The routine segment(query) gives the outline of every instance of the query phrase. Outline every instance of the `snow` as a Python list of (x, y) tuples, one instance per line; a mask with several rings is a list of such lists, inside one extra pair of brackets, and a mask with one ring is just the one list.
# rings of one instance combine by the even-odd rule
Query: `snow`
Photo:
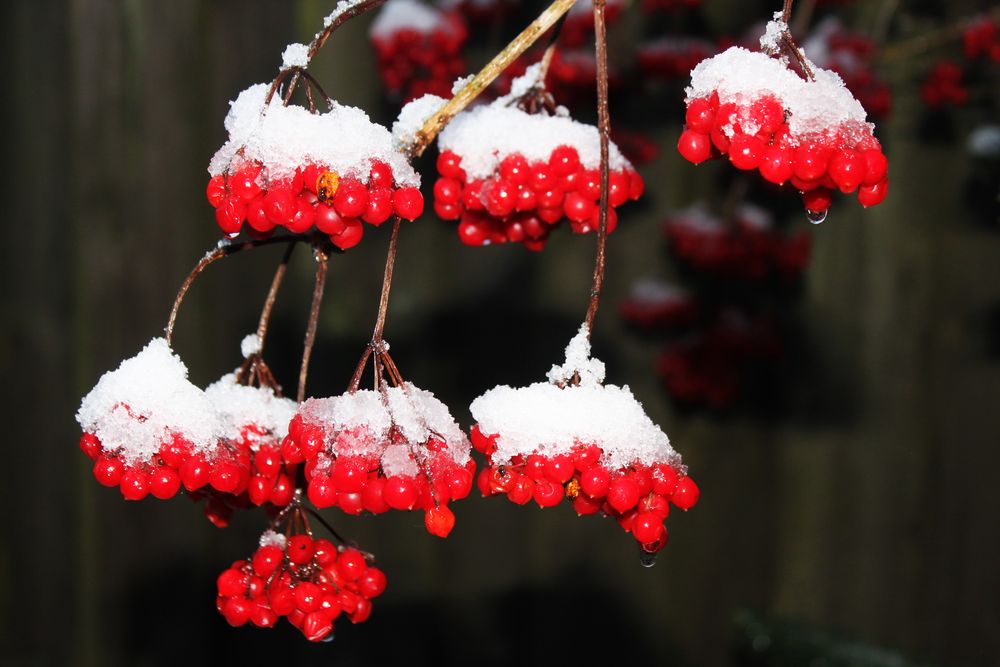
[[(778, 99), (787, 112), (792, 144), (834, 131), (844, 134), (846, 144), (854, 144), (871, 135), (874, 125), (865, 122), (866, 111), (847, 89), (839, 76), (831, 71), (812, 66), (816, 81), (806, 81), (784, 65), (782, 61), (739, 47), (732, 47), (724, 52), (699, 63), (692, 72), (691, 84), (686, 90), (687, 101), (708, 96), (717, 91), (721, 103), (734, 103), (738, 106), (746, 106), (762, 96), (771, 95)], [(752, 133), (756, 131), (746, 119), (739, 118), (745, 132)], [(734, 130), (731, 125), (723, 129), (731, 137)]]
[(680, 467), (681, 457), (670, 445), (667, 435), (650, 420), (627, 386), (604, 385), (559, 387), (549, 383), (536, 383), (522, 388), (501, 386), (491, 389), (473, 401), (470, 407), (473, 416), (484, 434), (498, 434), (496, 451), (492, 457), (493, 464), (507, 464), (514, 456), (524, 456), (535, 452), (547, 456), (571, 453), (577, 444), (595, 444), (604, 450), (600, 462), (610, 470), (616, 470), (636, 462), (650, 465), (661, 461)]
[(324, 18), (324, 28), (328, 28), (331, 25), (343, 14), (361, 3), (362, 0), (340, 0), (332, 12)]
[(581, 386), (593, 386), (600, 385), (605, 377), (605, 365), (601, 360), (591, 357), (591, 348), (588, 329), (586, 324), (582, 324), (578, 332), (571, 340), (566, 348), (566, 362), (562, 365), (553, 365), (547, 375), (548, 380), (553, 383), (567, 383), (577, 376)]
[[(445, 406), (430, 392), (406, 383), (399, 387), (387, 387), (382, 391), (362, 390), (333, 397), (307, 400), (299, 409), (304, 422), (323, 426), (328, 445), (332, 444), (333, 453), (338, 456), (378, 457), (385, 475), (414, 475), (419, 470), (413, 456), (426, 451), (422, 446), (430, 437), (445, 441), (447, 454), (457, 465), (464, 466), (469, 460), (470, 443)], [(391, 441), (391, 428), (406, 441), (401, 443)]]
[[(508, 386), (495, 387), (473, 401), (469, 409), (483, 434), (497, 435), (497, 449), (491, 458), (494, 464), (507, 464), (514, 457), (537, 453), (547, 456), (571, 453), (577, 445), (595, 444), (603, 450), (600, 462), (610, 470), (616, 470), (636, 462), (648, 465), (662, 461), (681, 468), (681, 457), (671, 446), (665, 433), (650, 420), (627, 386), (603, 385), (604, 363), (590, 357), (590, 346), (584, 325), (566, 348), (566, 364), (553, 366), (548, 375), (550, 382), (515, 388)], [(575, 372), (580, 374), (580, 384), (560, 386), (555, 384), (569, 379)]]
[(248, 335), (242, 339), (240, 346), (242, 355), (245, 359), (257, 354), (261, 351), (261, 341), (259, 337), (256, 333)]
[(300, 67), (304, 68), (308, 66), (310, 60), (309, 53), (309, 46), (299, 43), (293, 43), (287, 45), (282, 55), (282, 69), (287, 69), (293, 67)]
[(401, 29), (407, 29), (426, 34), (446, 25), (443, 14), (437, 9), (416, 0), (389, 0), (382, 7), (369, 30), (370, 36), (374, 38), (388, 38)]
[[(219, 416), (225, 437), (235, 440), (239, 440), (246, 436), (253, 450), (257, 441), (265, 438), (270, 441), (280, 441), (287, 433), (287, 427), (296, 410), (296, 403), (290, 399), (277, 397), (269, 388), (253, 387), (239, 384), (236, 380), (236, 373), (229, 373), (205, 389), (205, 395), (212, 408)], [(251, 425), (256, 426), (258, 431), (264, 431), (263, 435), (252, 430), (244, 432), (244, 428)]]
[(128, 465), (148, 460), (160, 449), (161, 443), (177, 434), (190, 441), (195, 451), (206, 453), (213, 448), (225, 429), (218, 415), (212, 408), (203, 391), (188, 380), (188, 370), (178, 356), (172, 351), (164, 338), (154, 338), (134, 357), (124, 360), (116, 370), (105, 373), (94, 388), (84, 397), (76, 417), (83, 431), (96, 434), (106, 451), (116, 451)]
[(647, 278), (636, 281), (630, 288), (629, 299), (645, 304), (656, 304), (678, 302), (686, 302), (690, 297), (688, 292), (668, 282), (655, 279)]
[[(600, 142), (597, 127), (577, 122), (565, 115), (529, 114), (512, 105), (517, 97), (537, 82), (537, 73), (530, 67), (525, 75), (512, 81), (511, 94), (497, 99), (489, 104), (478, 106), (457, 115), (439, 135), (438, 143), (441, 150), (451, 150), (462, 158), (462, 166), (470, 179), (483, 179), (492, 176), (498, 168), (501, 160), (508, 155), (519, 153), (530, 162), (547, 161), (553, 149), (563, 145), (573, 146), (578, 152), (582, 166), (587, 169), (597, 169), (600, 164)], [(609, 147), (609, 163), (612, 170), (632, 169), (630, 164), (612, 142)]]
[(391, 165), (397, 186), (419, 186), (419, 177), (402, 154), (393, 147), (392, 136), (384, 126), (372, 122), (363, 110), (349, 106), (335, 104), (334, 108), (324, 113), (312, 114), (306, 108), (295, 105), (283, 106), (280, 93), (275, 94), (266, 110), (264, 104), (269, 84), (257, 84), (242, 92), (233, 102), (224, 122), (230, 137), (210, 161), (209, 173), (219, 175), (234, 167), (241, 161), (258, 161), (266, 167), (270, 178), (290, 178), (298, 168), (310, 163), (321, 164), (343, 176), (351, 176), (366, 184), (372, 160), (379, 160)]
[(260, 547), (275, 546), (283, 550), (285, 549), (287, 539), (284, 535), (271, 530), (267, 530), (262, 533), (259, 542)]
[(994, 125), (981, 125), (972, 131), (969, 136), (967, 142), (968, 151), (977, 157), (992, 158), (1000, 157), (1000, 126)]
[(404, 105), (392, 127), (393, 142), (395, 150), (402, 152), (407, 150), (415, 142), (417, 134), (427, 120), (437, 112), (448, 101), (443, 98), (429, 94), (415, 99)]
[(759, 43), (762, 51), (769, 54), (777, 54), (780, 50), (781, 37), (788, 32), (788, 25), (782, 19), (782, 11), (776, 11), (773, 15), (772, 21), (768, 22)]

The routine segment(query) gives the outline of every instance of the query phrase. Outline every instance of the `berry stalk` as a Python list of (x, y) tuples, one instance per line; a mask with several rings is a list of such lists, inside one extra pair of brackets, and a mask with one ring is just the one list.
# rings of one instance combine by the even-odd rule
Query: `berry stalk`
[(314, 248), (314, 255), (317, 262), (317, 268), (313, 296), (305, 338), (299, 377), (297, 396), (297, 402), (302, 403), (305, 398), (307, 374), (310, 359), (315, 340), (319, 314), (326, 279), (329, 257), (327, 252), (319, 248)]
[(610, 120), (608, 98), (607, 45), (606, 41), (605, 0), (593, 0), (594, 12), (598, 109), (598, 127), (600, 139), (600, 185), (601, 189), (599, 207), (598, 246), (592, 285), (585, 323), (589, 338), (597, 312), (605, 273), (609, 183), (609, 148)]

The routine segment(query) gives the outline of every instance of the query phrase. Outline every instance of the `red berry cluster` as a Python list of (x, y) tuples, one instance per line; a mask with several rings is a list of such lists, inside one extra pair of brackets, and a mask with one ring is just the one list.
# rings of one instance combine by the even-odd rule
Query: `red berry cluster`
[(969, 60), (985, 59), (995, 63), (1000, 62), (1000, 38), (995, 20), (988, 16), (983, 16), (971, 22), (964, 30), (962, 36), (963, 50), (965, 57)]
[[(582, 168), (576, 148), (564, 145), (554, 149), (548, 161), (531, 163), (520, 154), (507, 155), (500, 163), (498, 171), (490, 178), (469, 181), (461, 164), (461, 157), (447, 149), (438, 156), (437, 169), (440, 176), (434, 185), (434, 210), (443, 220), (460, 220), (457, 233), (464, 244), (476, 246), (506, 242), (521, 243), (527, 248), (537, 251), (543, 248), (552, 229), (565, 217), (576, 234), (597, 230), (599, 222), (600, 176), (597, 170)], [(610, 172), (609, 188), (608, 233), (617, 227), (616, 207), (640, 196), (644, 187), (642, 179), (634, 170), (625, 169)]]
[(440, 25), (427, 33), (409, 27), (404, 27), (388, 34), (372, 34), (371, 39), (377, 55), (377, 66), (384, 85), (391, 95), (402, 97), (407, 101), (429, 94), (450, 98), (453, 80), (465, 73), (465, 64), (461, 51), (468, 37), (468, 30), (461, 16), (455, 12), (441, 14)]
[(785, 281), (794, 281), (801, 277), (809, 263), (811, 242), (808, 233), (801, 231), (788, 235), (780, 233), (775, 227), (741, 215), (741, 211), (737, 209), (733, 223), (728, 225), (713, 219), (716, 224), (693, 222), (682, 214), (668, 218), (664, 225), (664, 232), (676, 257), (695, 270), (712, 274), (719, 277), (744, 280), (762, 280), (776, 277)]
[(616, 519), (623, 529), (634, 537), (646, 553), (657, 553), (667, 544), (667, 533), (664, 522), (670, 512), (670, 504), (687, 511), (697, 503), (700, 491), (692, 479), (664, 462), (648, 466), (637, 463), (619, 470), (609, 470), (599, 462), (603, 452), (597, 445), (579, 445), (572, 453), (549, 456), (534, 453), (524, 457), (517, 457), (506, 465), (495, 465), (491, 458), (496, 449), (497, 435), (485, 435), (474, 425), (470, 433), (473, 446), (488, 457), (489, 466), (480, 471), (476, 482), (483, 496), (505, 495), (512, 502), (523, 505), (533, 500), (542, 508), (558, 505), (565, 498), (569, 499), (579, 516), (601, 513)]
[(93, 475), (99, 483), (109, 487), (118, 486), (126, 500), (140, 500), (149, 495), (159, 499), (173, 498), (183, 487), (194, 499), (209, 498), (206, 513), (211, 521), (222, 528), (226, 525), (233, 507), (268, 504), (283, 506), (291, 502), (294, 490), (295, 467), (282, 461), (276, 441), (254, 424), (242, 428), (242, 439), (222, 441), (211, 455), (195, 451), (190, 442), (177, 435), (163, 442), (157, 454), (149, 460), (136, 463), (127, 462), (120, 451), (106, 451), (96, 434), (84, 433), (80, 441), (80, 449), (94, 461)]
[(937, 64), (932, 68), (921, 85), (920, 90), (921, 98), (929, 108), (936, 110), (949, 105), (962, 106), (968, 101), (969, 93), (963, 80), (964, 76), (962, 68), (956, 63), (949, 61), (945, 61)]
[(714, 324), (696, 336), (670, 342), (664, 348), (656, 364), (656, 372), (661, 378), (668, 393), (677, 401), (688, 406), (702, 405), (717, 410), (729, 408), (739, 395), (741, 379), (752, 364), (759, 361), (771, 362), (781, 354), (781, 344), (768, 320), (764, 319), (749, 323), (741, 317), (731, 318), (722, 317)]
[[(832, 202), (832, 192), (857, 193), (859, 202), (866, 207), (882, 203), (888, 191), (888, 162), (874, 136), (869, 135), (854, 143), (841, 134), (824, 135), (808, 141), (793, 143), (782, 104), (775, 97), (763, 96), (747, 104), (720, 103), (717, 94), (690, 100), (686, 112), (686, 126), (679, 139), (678, 150), (684, 158), (696, 165), (716, 155), (728, 155), (730, 162), (739, 170), (758, 170), (765, 180), (777, 185), (788, 183), (801, 192), (806, 210), (817, 214), (824, 213)], [(753, 134), (744, 133), (741, 128), (743, 123), (760, 129)]]
[(688, 37), (662, 38), (639, 45), (636, 55), (636, 62), (644, 77), (669, 80), (688, 76), (693, 68), (703, 60), (718, 52), (717, 46), (708, 40)]
[(228, 236), (238, 235), (245, 221), (254, 234), (267, 235), (280, 226), (297, 235), (314, 229), (328, 235), (335, 246), (345, 250), (358, 244), (363, 236), (363, 222), (378, 226), (394, 214), (408, 220), (415, 220), (423, 211), (423, 198), (418, 188), (410, 186), (399, 187), (395, 182), (392, 168), (384, 162), (372, 160), (366, 182), (328, 170), (323, 165), (309, 164), (296, 171), (291, 179), (270, 179), (260, 163), (248, 163), (226, 173), (211, 177), (206, 190), (209, 202), (216, 210), (216, 220), (221, 230)]
[(619, 309), (620, 316), (628, 323), (634, 327), (645, 330), (678, 328), (690, 325), (698, 321), (701, 311), (697, 300), (687, 293), (679, 290), (671, 290), (670, 292), (656, 295), (642, 294), (634, 294), (625, 299)]
[(372, 599), (380, 595), (386, 587), (386, 579), (381, 570), (368, 563), (365, 555), (353, 548), (337, 547), (328, 540), (313, 538), (308, 532), (287, 537), (270, 531), (250, 559), (238, 561), (220, 574), (217, 580), (217, 608), (229, 624), (236, 627), (249, 623), (262, 628), (271, 628), (283, 616), (310, 641), (320, 641), (332, 634), (335, 620), (342, 614), (355, 624), (367, 621), (372, 611)]
[(444, 441), (432, 438), (423, 443), (410, 444), (411, 450), (420, 454), (411, 456), (420, 471), (415, 475), (385, 475), (378, 455), (337, 455), (337, 441), (352, 442), (354, 447), (364, 451), (381, 451), (391, 444), (407, 444), (400, 433), (390, 432), (391, 442), (376, 442), (377, 438), (364, 427), (328, 434), (323, 425), (303, 420), (298, 414), (289, 424), (289, 433), (282, 446), (282, 454), (288, 461), (304, 461), (308, 498), (318, 508), (337, 506), (348, 514), (358, 515), (366, 511), (372, 514), (380, 514), (391, 510), (425, 510), (425, 527), (433, 536), (446, 537), (454, 527), (455, 517), (447, 505), (450, 501), (463, 499), (470, 493), (476, 464), (471, 458), (466, 466), (458, 466), (447, 452)]

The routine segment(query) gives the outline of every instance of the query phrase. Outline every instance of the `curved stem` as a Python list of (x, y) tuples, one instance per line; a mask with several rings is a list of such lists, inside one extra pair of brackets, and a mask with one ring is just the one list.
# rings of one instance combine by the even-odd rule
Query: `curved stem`
[(427, 147), (452, 118), (463, 110), (494, 81), (496, 77), (533, 44), (572, 7), (576, 0), (556, 0), (517, 36), (472, 79), (424, 123), (407, 152), (414, 157), (420, 156)]
[(306, 383), (309, 363), (315, 340), (319, 314), (325, 283), (328, 265), (328, 256), (326, 252), (318, 248), (314, 250), (317, 263), (317, 268), (312, 303), (305, 338), (299, 377), (297, 396), (297, 402), (300, 403), (305, 399)]
[(610, 120), (608, 99), (607, 45), (606, 41), (605, 0), (593, 0), (596, 51), (598, 112), (598, 127), (600, 139), (600, 180), (601, 184), (600, 197), (599, 222), (597, 233), (598, 245), (590, 297), (585, 323), (589, 336), (593, 329), (593, 323), (598, 309), (605, 271), (609, 183), (609, 148)]
[(205, 255), (192, 270), (184, 280), (174, 300), (165, 330), (165, 337), (168, 344), (172, 344), (173, 332), (179, 310), (188, 290), (196, 279), (209, 265), (222, 258), (247, 249), (259, 247), (276, 243), (289, 243), (293, 244), (303, 239), (299, 236), (282, 236), (259, 240), (251, 240), (236, 244), (224, 242)]
[(257, 330), (258, 348), (258, 353), (262, 351), (267, 333), (271, 316), (278, 292), (286, 273), (288, 264), (295, 247), (295, 243), (291, 243), (286, 250), (278, 267), (275, 273), (260, 316)]

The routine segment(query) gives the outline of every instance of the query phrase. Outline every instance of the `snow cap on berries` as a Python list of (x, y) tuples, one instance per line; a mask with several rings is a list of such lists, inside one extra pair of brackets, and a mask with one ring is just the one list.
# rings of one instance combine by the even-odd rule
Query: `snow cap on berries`
[(308, 66), (310, 58), (309, 55), (309, 46), (299, 43), (288, 44), (282, 54), (282, 68), (287, 69), (293, 67), (300, 67), (304, 68)]
[(367, 184), (372, 161), (383, 161), (391, 167), (397, 186), (419, 186), (420, 179), (405, 157), (393, 147), (392, 137), (387, 128), (372, 122), (364, 111), (358, 108), (334, 103), (334, 107), (324, 113), (312, 114), (306, 108), (294, 105), (284, 106), (280, 94), (276, 93), (265, 109), (268, 84), (257, 84), (243, 91), (232, 104), (224, 122), (230, 138), (212, 158), (208, 170), (214, 177), (239, 166), (233, 162), (255, 161), (264, 165), (271, 179), (292, 177), (297, 169), (308, 164), (321, 164), (343, 176), (349, 176)]
[(415, 0), (389, 0), (383, 6), (369, 28), (369, 35), (373, 38), (388, 38), (398, 31), (404, 29), (411, 30), (421, 33), (428, 33), (447, 25), (442, 12), (433, 7)]
[[(503, 157), (516, 153), (522, 155), (530, 162), (547, 162), (553, 150), (565, 144), (577, 149), (582, 166), (587, 169), (597, 169), (600, 165), (600, 137), (596, 127), (575, 121), (560, 108), (560, 115), (530, 114), (510, 104), (539, 82), (538, 69), (533, 66), (511, 83), (511, 93), (485, 105), (481, 105), (457, 115), (439, 135), (438, 143), (442, 151), (449, 150), (462, 157), (462, 167), (471, 179), (487, 178), (496, 172)], [(609, 162), (611, 170), (631, 169), (631, 165), (612, 142), (609, 147)]]
[(595, 444), (603, 450), (601, 461), (607, 469), (614, 470), (639, 462), (645, 465), (665, 463), (682, 470), (681, 457), (670, 445), (667, 435), (653, 423), (627, 387), (599, 384), (604, 375), (604, 363), (591, 357), (585, 329), (581, 329), (567, 347), (567, 362), (562, 366), (554, 366), (548, 377), (553, 382), (568, 380), (576, 373), (580, 374), (580, 384), (561, 387), (551, 382), (537, 383), (524, 387), (497, 386), (471, 402), (470, 410), (482, 433), (498, 435), (492, 461), (496, 464), (508, 463), (515, 457), (536, 453), (546, 456), (572, 453), (579, 444)]
[(93, 389), (84, 397), (76, 417), (84, 432), (92, 433), (100, 439), (105, 450), (120, 450), (120, 456), (128, 463), (146, 460), (158, 452), (162, 443), (177, 434), (190, 441), (196, 451), (206, 451), (214, 447), (224, 428), (203, 391), (188, 380), (188, 369), (163, 338), (155, 338), (136, 356), (123, 361), (117, 369), (104, 374)]
[[(840, 132), (848, 144), (853, 145), (870, 136), (875, 126), (866, 122), (866, 111), (846, 87), (839, 75), (831, 71), (811, 66), (816, 81), (804, 80), (782, 62), (763, 53), (755, 52), (739, 47), (732, 47), (722, 53), (702, 61), (692, 71), (691, 85), (686, 88), (686, 102), (718, 93), (720, 103), (747, 105), (764, 96), (774, 96), (788, 114), (789, 133), (792, 143), (829, 132)], [(753, 134), (759, 129), (754, 127), (752, 118), (739, 118), (744, 133)], [(733, 136), (735, 129), (730, 125), (723, 128), (727, 136)]]
[[(245, 438), (249, 440), (252, 447), (263, 438), (280, 441), (287, 433), (288, 424), (296, 411), (296, 403), (290, 399), (278, 397), (270, 388), (248, 386), (238, 383), (235, 372), (226, 375), (205, 389), (205, 395), (212, 407), (219, 416), (225, 436), (235, 440)], [(251, 425), (254, 429), (246, 429)]]

